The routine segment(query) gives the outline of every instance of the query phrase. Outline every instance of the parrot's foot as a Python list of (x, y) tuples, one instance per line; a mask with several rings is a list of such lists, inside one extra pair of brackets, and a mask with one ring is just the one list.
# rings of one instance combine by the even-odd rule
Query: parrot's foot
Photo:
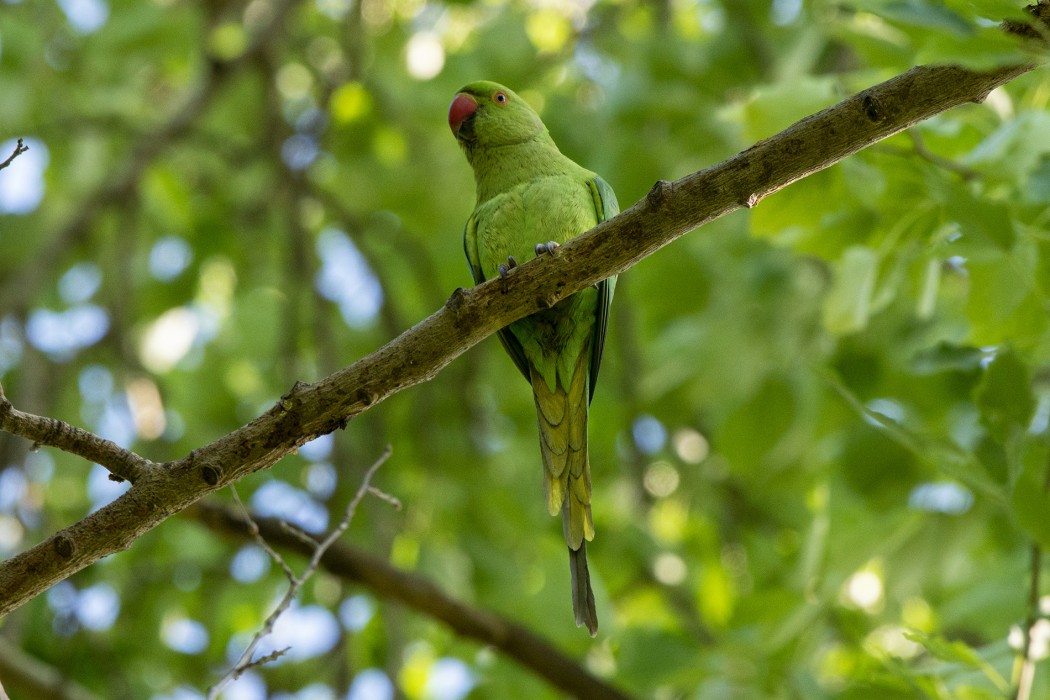
[(499, 265), (498, 272), (501, 279), (506, 279), (509, 271), (518, 265), (517, 260), (512, 256), (508, 256), (506, 263)]
[(560, 246), (556, 241), (549, 241), (546, 243), (538, 243), (535, 247), (535, 254), (538, 256), (545, 253), (549, 255), (553, 255), (555, 250), (557, 250)]

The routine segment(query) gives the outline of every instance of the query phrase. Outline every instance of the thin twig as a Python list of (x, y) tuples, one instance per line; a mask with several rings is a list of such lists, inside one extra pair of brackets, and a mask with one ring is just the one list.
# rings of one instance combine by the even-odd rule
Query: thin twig
[(915, 153), (929, 162), (943, 169), (958, 174), (965, 182), (981, 177), (980, 172), (937, 154), (929, 150), (921, 133), (917, 128), (911, 128), (906, 132), (912, 139)]
[(287, 521), (282, 520), (279, 522), (281, 529), (312, 548), (317, 545), (317, 538), (313, 536), (308, 532), (293, 524)]
[(394, 496), (370, 485), (367, 490), (372, 495), (384, 501), (393, 507), (395, 510), (400, 511), (402, 508), (402, 504), (400, 500)]
[[(18, 138), (16, 146), (12, 154), (0, 164), (0, 169), (6, 168), (13, 162), (16, 157), (29, 150), (28, 146), (25, 146), (22, 138)], [(0, 688), (0, 692), (2, 692), (2, 688)]]
[(1028, 612), (1025, 622), (1022, 647), (1019, 652), (1020, 660), (1015, 700), (1030, 700), (1035, 673), (1035, 659), (1032, 658), (1033, 632), (1039, 613), (1039, 584), (1041, 561), (1041, 549), (1039, 543), (1032, 543), (1030, 550), (1030, 580)]
[[(340, 522), (323, 540), (313, 542), (313, 553), (307, 566), (301, 575), (296, 575), (277, 552), (262, 538), (258, 527), (234, 490), (234, 498), (242, 509), (252, 536), (282, 568), (289, 579), (290, 585), (282, 599), (253, 637), (236, 663), (218, 682), (208, 689), (207, 700), (214, 700), (227, 685), (237, 679), (246, 671), (274, 660), (284, 654), (288, 648), (276, 651), (253, 661), (252, 657), (263, 639), (271, 634), (278, 618), (289, 608), (303, 586), (317, 570), (324, 554), (348, 528), (359, 504), (367, 493), (377, 491), (370, 486), (371, 479), (380, 466), (385, 463), (392, 453), (392, 447), (388, 445), (380, 456), (366, 472), (355, 495), (348, 505)], [(384, 500), (393, 499), (383, 494)]]
[(910, 159), (916, 155), (937, 167), (957, 175), (964, 181), (968, 182), (982, 177), (982, 173), (976, 170), (939, 155), (929, 150), (920, 132), (914, 128), (910, 128), (906, 132), (913, 142), (912, 148), (903, 147), (891, 144), (884, 144), (872, 149), (879, 152)]
[(235, 485), (231, 484), (230, 489), (236, 504), (243, 514), (248, 525), (251, 535), (256, 542), (281, 568), (290, 582), (295, 583), (295, 573), (280, 554), (274, 549), (270, 545), (267, 541), (261, 534), (258, 526), (247, 508), (243, 503), (240, 498)]
[[(615, 700), (630, 700), (631, 696), (607, 679), (595, 675), (579, 660), (573, 658), (535, 630), (498, 613), (455, 597), (421, 574), (400, 569), (390, 564), (387, 560), (353, 546), (343, 540), (335, 543), (323, 556), (320, 564), (327, 573), (346, 582), (363, 587), (374, 595), (420, 614), (422, 620), (433, 620), (464, 640), (472, 640), (487, 649), (492, 649), (520, 665), (569, 697)], [(250, 529), (243, 516), (232, 508), (209, 499), (189, 509), (187, 514), (216, 532), (251, 539)], [(312, 556), (317, 540), (304, 541), (280, 519), (255, 515), (255, 520), (263, 535), (275, 547), (307, 557)]]
[[(1042, 548), (1038, 542), (1032, 542), (1030, 549), (1030, 584), (1028, 596), (1028, 611), (1026, 616), (1022, 647), (1020, 651), (1020, 663), (1015, 700), (1030, 700), (1034, 682), (1037, 659), (1033, 658), (1033, 632), (1041, 616), (1040, 603), (1040, 583), (1042, 563)], [(1048, 462), (1044, 476), (1043, 491), (1050, 490), (1050, 460)]]

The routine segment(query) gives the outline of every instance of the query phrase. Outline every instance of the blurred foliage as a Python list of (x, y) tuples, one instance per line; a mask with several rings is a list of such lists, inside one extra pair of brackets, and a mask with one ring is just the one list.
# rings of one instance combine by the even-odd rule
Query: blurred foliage
[[(473, 603), (526, 622), (601, 676), (644, 698), (999, 698), (1017, 683), (1029, 624), (1035, 698), (1048, 696), (1046, 605), (1031, 603), (1032, 546), (1050, 546), (1050, 502), (1045, 487), (1050, 456), (1050, 77), (1038, 69), (974, 104), (941, 115), (679, 241), (621, 277), (590, 429), (597, 537), (590, 551), (601, 629), (595, 641), (573, 627), (561, 527), (544, 510), (531, 396), (494, 339), (474, 349), (428, 384), (401, 393), (238, 488), (251, 506), (319, 529), (333, 523), (386, 443), (395, 451), (375, 483), (405, 503), (402, 512), (367, 499), (345, 537)], [(485, 77), (512, 85), (537, 107), (565, 153), (608, 179), (626, 208), (654, 183), (706, 167), (849, 94), (923, 62), (952, 61), (979, 68), (1023, 58), (995, 24), (1022, 11), (1014, 0), (586, 0), (316, 0), (302, 3), (70, 0), (0, 4), (0, 138), (25, 137), (31, 150), (0, 173), (0, 380), (16, 407), (88, 427), (158, 461), (177, 458), (254, 418), (298, 380), (313, 381), (373, 351), (469, 282), (460, 235), (474, 198), (470, 171), (446, 127), (445, 110), (458, 86)], [(255, 546), (218, 539), (195, 522), (176, 516), (123, 552), (82, 572), (0, 621), (0, 633), (105, 698), (196, 698), (237, 655), (287, 584)], [(383, 697), (432, 698), (544, 698), (558, 695), (511, 660), (454, 637), (437, 623), (320, 573), (277, 638), (299, 650), (234, 684), (226, 697)], [(116, 496), (122, 488), (79, 459), (0, 435), (0, 554), (19, 552)], [(277, 11), (277, 28), (256, 45), (256, 31)]]

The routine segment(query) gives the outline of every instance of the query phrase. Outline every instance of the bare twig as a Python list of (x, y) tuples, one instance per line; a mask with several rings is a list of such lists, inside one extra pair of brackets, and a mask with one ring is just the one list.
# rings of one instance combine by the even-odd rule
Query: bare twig
[[(1030, 700), (1033, 687), (1037, 660), (1033, 651), (1033, 638), (1037, 623), (1042, 615), (1040, 603), (1040, 583), (1042, 564), (1042, 548), (1038, 542), (1032, 542), (1030, 549), (1030, 579), (1028, 597), (1028, 608), (1023, 635), (1022, 647), (1019, 651), (1020, 661), (1015, 700)], [(1043, 487), (1044, 491), (1050, 490), (1050, 461), (1048, 461), (1044, 475)]]
[(231, 484), (230, 489), (232, 495), (235, 503), (244, 515), (251, 534), (256, 543), (279, 565), (288, 580), (294, 585), (296, 576), (294, 572), (281, 555), (275, 550), (270, 545), (267, 541), (260, 533), (259, 527), (244, 504), (241, 500), (235, 485)]
[(911, 149), (890, 145), (881, 146), (879, 150), (886, 153), (909, 158), (916, 155), (940, 168), (958, 175), (965, 181), (970, 181), (981, 177), (981, 173), (977, 170), (968, 167), (957, 162), (939, 155), (929, 150), (921, 133), (917, 128), (907, 129), (907, 133), (914, 145)]
[[(328, 573), (366, 588), (374, 594), (405, 606), (441, 623), (457, 635), (494, 649), (572, 697), (626, 700), (630, 697), (609, 682), (597, 677), (534, 630), (490, 610), (475, 606), (452, 596), (423, 576), (396, 568), (384, 559), (343, 542), (335, 542), (321, 558), (321, 564)], [(236, 510), (213, 502), (203, 502), (188, 510), (189, 515), (216, 531), (244, 538), (251, 538), (251, 528), (244, 516)], [(252, 519), (270, 545), (308, 556), (312, 556), (319, 539), (303, 541), (294, 529), (286, 528), (283, 520), (257, 516)]]
[[(26, 146), (25, 146), (22, 138), (18, 138), (16, 146), (13, 152), (7, 159), (0, 163), (0, 169), (7, 168), (13, 161), (17, 157), (30, 149)], [(2, 692), (1, 688), (0, 692)]]
[(1034, 682), (1036, 666), (1036, 660), (1033, 656), (1033, 631), (1039, 616), (1039, 583), (1042, 558), (1041, 546), (1037, 543), (1033, 542), (1030, 547), (1030, 579), (1028, 611), (1024, 625), (1022, 646), (1018, 653), (1018, 660), (1020, 664), (1017, 675), (1016, 692), (1014, 696), (1015, 700), (1030, 700)]
[(379, 499), (384, 501), (390, 505), (399, 512), (402, 508), (402, 502), (394, 496), (372, 486), (368, 486), (368, 492)]
[(325, 553), (348, 528), (359, 504), (366, 494), (372, 491), (370, 481), (375, 472), (387, 461), (393, 451), (389, 444), (385, 450), (366, 472), (360, 486), (348, 505), (341, 520), (328, 536), (313, 545), (313, 552), (306, 568), (301, 575), (296, 575), (278, 553), (262, 537), (258, 526), (234, 491), (235, 498), (243, 511), (252, 537), (278, 562), (289, 579), (290, 585), (284, 596), (253, 637), (236, 663), (221, 679), (208, 690), (207, 696), (209, 700), (214, 700), (225, 687), (251, 668), (265, 664), (283, 655), (288, 649), (279, 650), (255, 660), (252, 657), (263, 639), (271, 634), (278, 618), (289, 608), (303, 586), (316, 571)]
[(930, 151), (918, 129), (913, 128), (907, 131), (913, 142), (915, 153), (924, 159), (941, 168), (957, 174), (964, 180), (969, 181), (977, 178), (982, 174), (978, 171), (941, 156)]

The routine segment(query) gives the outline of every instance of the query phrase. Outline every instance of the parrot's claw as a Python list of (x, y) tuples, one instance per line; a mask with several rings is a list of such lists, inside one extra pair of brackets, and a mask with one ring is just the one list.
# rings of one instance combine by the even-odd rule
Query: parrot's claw
[(555, 250), (557, 250), (560, 246), (556, 241), (549, 241), (546, 243), (538, 243), (535, 247), (535, 254), (538, 256), (545, 253), (549, 255), (553, 255)]
[(518, 265), (517, 260), (512, 256), (508, 256), (506, 263), (499, 265), (498, 272), (501, 279), (506, 279), (509, 271)]

